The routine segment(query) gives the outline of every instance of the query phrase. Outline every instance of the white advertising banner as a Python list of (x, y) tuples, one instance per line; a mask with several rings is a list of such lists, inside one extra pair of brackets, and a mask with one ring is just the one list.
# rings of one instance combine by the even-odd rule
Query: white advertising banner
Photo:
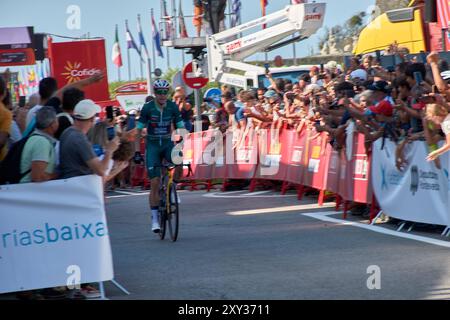
[(437, 168), (434, 162), (426, 162), (428, 152), (426, 143), (421, 141), (413, 142), (406, 147), (404, 153), (408, 165), (400, 172), (395, 165), (395, 156), (396, 146), (393, 142), (386, 140), (382, 150), (382, 138), (374, 142), (372, 158), (372, 186), (379, 204), (384, 213), (392, 217), (408, 221), (449, 226), (450, 222), (449, 193), (449, 153), (443, 154), (440, 158), (442, 168)]
[(145, 100), (147, 96), (148, 95), (142, 94), (134, 94), (132, 95), (118, 95), (116, 96), (116, 100), (120, 103), (121, 107), (126, 111), (124, 112), (129, 112), (133, 110), (140, 111), (144, 104), (145, 104)]
[(104, 197), (101, 177), (95, 176), (84, 176), (65, 180), (58, 180), (41, 183), (34, 183), (0, 186), (0, 293), (13, 292), (82, 283), (107, 281), (113, 279), (113, 262), (104, 207)]

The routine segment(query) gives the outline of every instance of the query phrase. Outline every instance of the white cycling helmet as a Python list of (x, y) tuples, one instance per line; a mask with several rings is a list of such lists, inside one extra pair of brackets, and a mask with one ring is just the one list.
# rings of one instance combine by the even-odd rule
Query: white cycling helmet
[(154, 82), (153, 87), (156, 90), (161, 89), (165, 90), (169, 90), (170, 88), (170, 84), (167, 80), (161, 79), (159, 79)]

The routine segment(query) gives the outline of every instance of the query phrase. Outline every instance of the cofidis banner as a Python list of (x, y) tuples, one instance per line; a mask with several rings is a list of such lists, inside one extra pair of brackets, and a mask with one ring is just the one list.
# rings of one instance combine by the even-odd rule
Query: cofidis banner
[(420, 141), (409, 144), (405, 149), (405, 158), (409, 164), (400, 172), (395, 166), (395, 153), (396, 147), (393, 142), (386, 140), (383, 150), (381, 148), (382, 142), (380, 138), (374, 143), (372, 157), (372, 185), (377, 199), (383, 211), (388, 215), (399, 219), (416, 222), (443, 225), (449, 225), (450, 216), (448, 198), (449, 179), (448, 175), (449, 165), (448, 153), (440, 156), (441, 168), (437, 168), (434, 162), (429, 162), (425, 160), (428, 152), (426, 144)]
[(90, 40), (54, 43), (49, 43), (49, 50), (51, 70), (52, 76), (56, 78), (58, 83), (58, 87), (61, 88), (68, 84), (70, 84), (85, 79), (102, 72), (105, 76), (100, 82), (91, 85), (83, 89), (86, 93), (86, 97), (95, 101), (100, 101), (109, 100), (105, 44), (105, 39), (99, 40)]
[(85, 176), (64, 180), (59, 180), (42, 183), (35, 183), (6, 186), (0, 186), (0, 293), (70, 285), (81, 283), (107, 281), (113, 278), (112, 256), (104, 208), (102, 181), (99, 176)]

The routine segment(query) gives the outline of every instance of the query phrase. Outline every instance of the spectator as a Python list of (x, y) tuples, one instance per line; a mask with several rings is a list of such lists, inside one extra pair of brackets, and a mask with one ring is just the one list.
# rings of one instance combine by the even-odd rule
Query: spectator
[(104, 151), (105, 155), (101, 162), (95, 153), (93, 148), (86, 135), (91, 128), (93, 127), (96, 113), (100, 112), (101, 108), (95, 104), (92, 100), (82, 100), (75, 106), (73, 114), (74, 121), (74, 125), (65, 130), (61, 136), (60, 141), (61, 145), (60, 150), (61, 176), (65, 179), (73, 177), (92, 174), (96, 174), (103, 177), (107, 174), (107, 170), (114, 151), (116, 151), (119, 145), (119, 139), (117, 137), (107, 143)]
[(8, 95), (8, 91), (6, 83), (1, 76), (0, 79), (0, 163), (4, 159), (7, 153), (7, 146), (8, 142), (9, 134), (11, 130), (13, 116), (10, 110), (8, 110), (4, 104), (4, 100)]
[(36, 114), (36, 128), (26, 143), (21, 156), (21, 172), (24, 173), (29, 172), (21, 179), (20, 183), (35, 182), (43, 182), (55, 179), (57, 178), (56, 167), (56, 157), (55, 148), (56, 140), (54, 136), (58, 128), (58, 123), (56, 113), (52, 107), (45, 106), (41, 108)]
[(63, 92), (62, 101), (62, 112), (57, 115), (59, 124), (59, 128), (55, 135), (56, 139), (60, 139), (60, 137), (64, 130), (73, 125), (74, 121), (72, 115), (73, 115), (73, 111), (76, 105), (85, 98), (84, 92), (82, 90), (75, 88), (68, 88)]
[(57, 84), (56, 79), (50, 77), (42, 79), (39, 83), (39, 90), (40, 102), (29, 110), (29, 111), (26, 118), (26, 126), (28, 127), (30, 124), (37, 111), (43, 106), (47, 103), (57, 90)]
[(440, 126), (445, 135), (445, 144), (440, 148), (429, 153), (427, 157), (427, 161), (432, 161), (436, 159), (441, 155), (449, 150), (450, 150), (450, 115), (446, 107), (438, 104), (428, 104), (426, 108), (426, 118), (436, 124)]
[[(121, 143), (118, 149), (114, 152), (113, 156), (108, 163), (108, 167), (105, 173), (104, 180), (105, 183), (112, 180), (114, 177), (128, 167), (130, 159), (133, 157), (134, 151), (131, 143), (125, 140), (121, 140)], [(93, 147), (95, 153), (100, 161), (104, 160), (105, 154), (105, 150), (108, 144), (108, 124), (104, 122), (98, 122), (89, 131), (87, 135), (89, 140)], [(123, 183), (120, 187), (124, 187)], [(113, 161), (115, 157), (117, 160)]]

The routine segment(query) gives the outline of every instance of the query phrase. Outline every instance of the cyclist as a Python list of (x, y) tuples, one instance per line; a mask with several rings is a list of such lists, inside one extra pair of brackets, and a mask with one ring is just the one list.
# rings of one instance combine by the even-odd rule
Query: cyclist
[[(139, 120), (137, 124), (137, 130), (136, 149), (140, 150), (139, 144), (141, 137), (142, 129), (147, 128), (146, 149), (146, 164), (151, 185), (151, 191), (149, 196), (149, 200), (152, 217), (152, 231), (159, 234), (160, 226), (158, 216), (159, 202), (160, 204), (159, 193), (162, 158), (173, 164), (172, 153), (174, 144), (171, 138), (173, 129), (184, 129), (185, 127), (177, 105), (173, 101), (169, 101), (167, 96), (170, 88), (169, 82), (160, 78), (154, 82), (153, 87), (155, 95), (155, 99), (145, 104), (141, 111)], [(174, 181), (176, 181), (181, 177), (182, 171), (182, 167), (177, 167), (174, 176)], [(135, 160), (143, 159), (140, 153), (136, 151)]]

